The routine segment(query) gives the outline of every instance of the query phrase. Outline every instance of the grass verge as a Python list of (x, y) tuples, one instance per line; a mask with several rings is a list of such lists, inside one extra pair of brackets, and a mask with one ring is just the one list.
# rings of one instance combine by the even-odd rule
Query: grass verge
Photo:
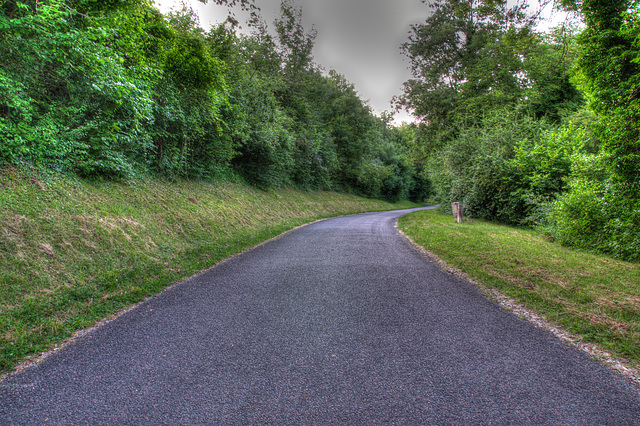
[(0, 372), (10, 371), (21, 361), (53, 347), (73, 335), (76, 331), (90, 326), (118, 311), (157, 293), (170, 284), (190, 276), (220, 261), (299, 225), (329, 216), (415, 206), (405, 203), (395, 205), (343, 194), (324, 192), (304, 192), (291, 189), (263, 191), (232, 183), (175, 182), (146, 181), (127, 184), (95, 183), (59, 178), (44, 181), (11, 168), (0, 170)]
[(449, 265), (461, 270), (487, 288), (496, 290), (544, 316), (550, 321), (579, 336), (582, 341), (593, 343), (616, 356), (625, 358), (636, 367), (640, 364), (640, 270), (639, 265), (562, 247), (533, 231), (499, 225), (478, 220), (458, 224), (449, 216), (432, 210), (413, 213), (401, 218), (397, 226), (416, 243), (440, 258)]

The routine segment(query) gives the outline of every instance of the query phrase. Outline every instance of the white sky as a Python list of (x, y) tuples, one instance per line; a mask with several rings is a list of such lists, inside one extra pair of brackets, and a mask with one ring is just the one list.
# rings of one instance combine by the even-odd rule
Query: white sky
[[(393, 96), (402, 94), (402, 84), (411, 77), (407, 61), (401, 53), (399, 46), (407, 40), (411, 24), (423, 22), (428, 16), (429, 8), (419, 0), (294, 0), (295, 5), (302, 8), (304, 26), (307, 31), (313, 26), (317, 31), (313, 55), (316, 63), (328, 70), (334, 69), (354, 85), (361, 98), (367, 101), (376, 114), (393, 110), (390, 102)], [(198, 13), (201, 26), (205, 29), (226, 19), (228, 12), (227, 8), (210, 3), (206, 5), (196, 0), (184, 0)], [(261, 9), (261, 15), (273, 31), (273, 20), (279, 16), (280, 0), (255, 0), (256, 5)], [(181, 0), (154, 0), (160, 10), (165, 13), (181, 4)], [(395, 122), (413, 121), (412, 117), (402, 111), (395, 116)], [(234, 14), (244, 28), (247, 15), (236, 9)]]

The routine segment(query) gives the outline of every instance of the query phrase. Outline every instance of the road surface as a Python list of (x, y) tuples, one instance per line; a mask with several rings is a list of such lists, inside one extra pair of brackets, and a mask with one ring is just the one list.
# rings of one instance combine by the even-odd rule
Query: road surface
[(41, 364), (0, 382), (0, 424), (389, 424), (640, 424), (640, 391), (628, 381), (550, 335), (488, 301), (473, 285), (446, 273), (419, 253), (394, 228), (395, 221), (407, 210), (349, 216), (317, 222), (229, 260), (192, 279), (175, 286), (50, 357)]

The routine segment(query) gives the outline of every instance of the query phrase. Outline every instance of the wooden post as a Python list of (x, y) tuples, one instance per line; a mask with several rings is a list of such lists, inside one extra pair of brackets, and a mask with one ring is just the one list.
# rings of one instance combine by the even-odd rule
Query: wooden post
[(463, 223), (463, 206), (458, 202), (453, 202), (452, 205), (453, 219), (458, 223)]

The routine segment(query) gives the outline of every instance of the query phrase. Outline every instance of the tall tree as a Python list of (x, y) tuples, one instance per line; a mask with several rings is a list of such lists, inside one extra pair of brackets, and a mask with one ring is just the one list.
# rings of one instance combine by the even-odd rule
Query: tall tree
[(577, 27), (569, 23), (565, 23), (552, 29), (547, 33), (536, 35), (533, 42), (523, 52), (524, 59), (525, 97), (520, 108), (531, 113), (538, 119), (546, 118), (553, 122), (558, 122), (563, 118), (573, 113), (584, 105), (584, 96), (572, 81), (573, 69), (577, 60), (579, 48), (577, 41)]
[(294, 7), (291, 0), (286, 0), (281, 3), (281, 17), (275, 21), (275, 26), (283, 57), (285, 75), (293, 78), (302, 72), (311, 70), (313, 63), (313, 58), (312, 53), (317, 33), (315, 29), (305, 32), (302, 20), (302, 9)]
[(522, 61), (518, 51), (514, 50), (515, 44), (522, 43), (530, 35), (534, 20), (526, 14), (526, 3), (518, 2), (514, 5), (506, 0), (453, 0), (449, 1), (428, 3), (432, 11), (425, 23), (411, 26), (409, 41), (402, 46), (403, 51), (410, 61), (414, 78), (404, 84), (404, 95), (397, 99), (397, 105), (410, 109), (417, 117), (430, 124), (449, 125), (455, 115), (462, 113), (480, 114), (488, 106), (499, 106), (519, 99), (522, 87), (521, 82)]
[(583, 0), (582, 9), (587, 27), (580, 36), (582, 54), (579, 60), (579, 66), (587, 89), (593, 98), (592, 106), (602, 117), (599, 132), (611, 164), (611, 171), (618, 179), (620, 184), (635, 197), (640, 197), (640, 5), (638, 1), (624, 0)]

